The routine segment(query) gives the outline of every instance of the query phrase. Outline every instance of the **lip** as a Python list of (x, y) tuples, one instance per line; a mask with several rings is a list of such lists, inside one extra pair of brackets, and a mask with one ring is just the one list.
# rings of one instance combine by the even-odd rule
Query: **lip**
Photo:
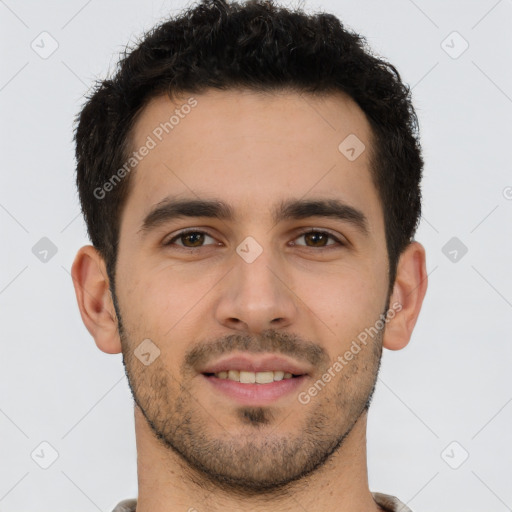
[(297, 393), (308, 377), (306, 374), (300, 376), (264, 384), (245, 384), (227, 379), (223, 379), (212, 376), (201, 375), (201, 377), (213, 388), (214, 392), (223, 394), (229, 398), (243, 405), (262, 406), (272, 403), (281, 398), (294, 392)]
[(201, 369), (200, 373), (205, 374), (207, 373), (212, 374), (217, 373), (222, 371), (237, 370), (254, 372), (273, 371), (281, 371), (290, 373), (294, 375), (309, 375), (310, 368), (302, 366), (295, 362), (282, 356), (271, 354), (257, 357), (253, 355), (250, 356), (241, 354), (227, 357), (216, 362), (208, 365)]

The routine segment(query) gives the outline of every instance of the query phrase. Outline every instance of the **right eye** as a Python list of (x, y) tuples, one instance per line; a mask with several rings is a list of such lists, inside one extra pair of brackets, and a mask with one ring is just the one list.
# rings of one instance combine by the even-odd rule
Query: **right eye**
[[(209, 238), (213, 240), (215, 239), (206, 232), (194, 229), (187, 229), (180, 232), (167, 241), (163, 242), (162, 246), (169, 246), (176, 245), (183, 248), (188, 249), (194, 249), (202, 247), (204, 245), (205, 238)], [(180, 244), (175, 244), (176, 241), (180, 241)], [(214, 245), (210, 243), (205, 245)], [(221, 243), (217, 243), (218, 246)]]

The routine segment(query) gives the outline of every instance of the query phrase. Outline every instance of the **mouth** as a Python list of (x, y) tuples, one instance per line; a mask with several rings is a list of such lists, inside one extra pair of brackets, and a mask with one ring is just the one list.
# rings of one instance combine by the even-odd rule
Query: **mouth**
[(257, 372), (238, 370), (231, 370), (227, 371), (222, 371), (214, 373), (206, 372), (202, 374), (208, 377), (214, 377), (220, 379), (224, 379), (245, 384), (266, 384), (274, 382), (278, 382), (284, 380), (301, 377), (306, 374), (292, 374), (292, 373), (279, 370), (263, 371)]
[(300, 364), (294, 360), (280, 355), (272, 354), (258, 355), (257, 358), (254, 354), (240, 353), (221, 359), (214, 363), (207, 365), (198, 371), (204, 375), (213, 376), (222, 379), (236, 380), (243, 383), (266, 383), (306, 375), (311, 372), (311, 368)]
[(284, 357), (271, 354), (257, 358), (252, 354), (239, 354), (214, 363), (200, 371), (205, 381), (217, 396), (221, 395), (240, 404), (256, 406), (261, 406), (273, 403), (279, 399), (299, 390), (304, 384), (311, 374), (311, 368), (303, 367), (295, 361)]
[[(229, 377), (221, 378), (213, 374), (204, 373), (202, 377), (216, 397), (221, 396), (235, 402), (239, 405), (254, 406), (252, 407), (270, 405), (293, 393), (299, 393), (301, 387), (303, 387), (308, 377), (307, 375), (292, 375), (289, 377), (270, 381), (270, 376), (263, 378), (269, 382), (255, 382), (255, 373), (242, 371), (242, 380), (249, 380), (252, 382), (243, 382), (239, 380), (231, 380)], [(252, 375), (243, 375), (252, 373)]]

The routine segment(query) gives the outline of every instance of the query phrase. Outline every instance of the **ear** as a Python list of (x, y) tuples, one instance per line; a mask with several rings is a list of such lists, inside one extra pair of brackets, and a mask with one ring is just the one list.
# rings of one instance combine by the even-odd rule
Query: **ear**
[(118, 330), (117, 317), (109, 287), (109, 281), (104, 260), (97, 250), (90, 244), (79, 249), (72, 266), (71, 273), (76, 296), (81, 316), (86, 328), (93, 337), (99, 349), (110, 354), (116, 354), (122, 351), (120, 338)]
[(419, 243), (414, 241), (410, 243), (400, 256), (393, 291), (390, 298), (390, 309), (395, 302), (397, 306), (395, 316), (389, 319), (384, 330), (383, 347), (392, 350), (398, 350), (404, 348), (409, 342), (420, 311), (427, 288), (428, 278), (426, 268), (425, 248)]

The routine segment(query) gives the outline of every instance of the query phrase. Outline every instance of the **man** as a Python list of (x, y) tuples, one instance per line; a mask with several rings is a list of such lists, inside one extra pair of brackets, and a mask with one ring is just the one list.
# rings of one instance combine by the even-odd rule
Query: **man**
[(345, 30), (335, 16), (291, 11), (262, 0), (241, 4), (208, 0), (153, 29), (131, 52), (125, 54), (113, 78), (100, 82), (79, 115), (76, 131), (77, 181), (83, 212), (92, 244), (79, 249), (71, 271), (82, 319), (102, 352), (121, 353), (134, 400), (138, 464), (138, 499), (121, 501), (115, 511), (270, 511), (347, 512), (411, 510), (393, 496), (369, 491), (366, 456), (367, 413), (379, 371), (382, 349), (399, 350), (409, 342), (427, 287), (424, 247), (413, 239), (420, 215), (422, 161), (415, 117), (408, 90), (393, 67), (369, 53), (360, 37)]

